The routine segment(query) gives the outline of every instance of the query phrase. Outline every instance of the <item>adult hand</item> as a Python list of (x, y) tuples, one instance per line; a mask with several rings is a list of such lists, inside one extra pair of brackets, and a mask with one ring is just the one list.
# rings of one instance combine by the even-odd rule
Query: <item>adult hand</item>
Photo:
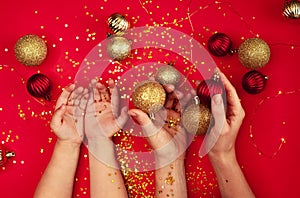
[(235, 152), (235, 142), (238, 132), (243, 120), (245, 113), (243, 109), (238, 96), (235, 89), (227, 78), (222, 72), (218, 71), (222, 82), (226, 91), (227, 101), (227, 113), (225, 110), (223, 100), (220, 94), (213, 96), (211, 106), (214, 119), (215, 123), (208, 135), (206, 143), (207, 143), (207, 147), (211, 148), (209, 152), (209, 156), (213, 156), (216, 155), (221, 156), (229, 154), (234, 156)]
[(245, 178), (236, 158), (235, 149), (235, 143), (237, 135), (245, 114), (235, 89), (223, 73), (219, 71), (221, 79), (225, 88), (227, 96), (227, 114), (225, 111), (223, 101), (221, 95), (215, 95), (212, 99), (212, 112), (215, 122), (215, 123), (208, 135), (206, 143), (209, 148), (211, 148), (208, 154), (213, 167), (216, 174), (222, 198), (223, 197), (240, 197), (251, 198), (255, 197)]

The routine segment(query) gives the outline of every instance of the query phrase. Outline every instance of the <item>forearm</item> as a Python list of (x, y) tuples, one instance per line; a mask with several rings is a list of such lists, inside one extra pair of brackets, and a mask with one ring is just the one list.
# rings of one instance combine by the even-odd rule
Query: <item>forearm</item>
[(233, 152), (232, 152), (228, 154), (220, 154), (216, 155), (211, 153), (209, 153), (209, 157), (216, 174), (220, 190), (222, 197), (226, 198), (228, 197), (233, 198), (237, 198), (241, 197), (246, 198), (251, 198), (255, 197), (248, 184), (236, 159), (235, 153)]
[(36, 189), (34, 196), (36, 198), (51, 198), (55, 197), (68, 198), (72, 197), (74, 179), (80, 151), (80, 146), (77, 144), (64, 142), (57, 140), (51, 159)]
[(118, 164), (116, 160), (114, 149), (114, 145), (112, 141), (108, 140), (109, 141), (93, 142), (89, 143), (89, 151), (90, 151), (89, 155), (90, 177), (91, 198), (97, 198), (97, 197), (101, 198), (105, 197), (106, 198), (116, 198), (114, 197), (123, 198), (128, 198), (127, 193), (122, 175), (118, 167)]
[(185, 173), (184, 160), (180, 159), (179, 159), (177, 160), (176, 160), (170, 164), (164, 167), (157, 169), (155, 173), (156, 187), (156, 198), (164, 197), (172, 197), (185, 198), (187, 197), (187, 193), (186, 178)]

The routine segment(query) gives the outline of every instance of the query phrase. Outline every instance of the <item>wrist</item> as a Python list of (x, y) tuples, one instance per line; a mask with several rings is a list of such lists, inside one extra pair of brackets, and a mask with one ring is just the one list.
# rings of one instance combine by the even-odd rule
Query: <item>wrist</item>
[(217, 164), (224, 165), (237, 163), (235, 152), (233, 149), (232, 151), (228, 152), (209, 152), (208, 155), (211, 162), (213, 166)]
[(171, 161), (172, 160), (168, 161), (164, 160), (159, 157), (155, 157), (155, 161), (156, 167), (157, 170), (162, 169), (166, 167), (173, 167), (177, 169), (181, 169), (184, 170), (185, 168), (185, 160), (184, 158), (180, 158), (180, 157), (175, 160)]
[(57, 139), (56, 145), (65, 149), (69, 149), (72, 150), (76, 149), (80, 149), (81, 143), (74, 142), (65, 140)]
[(109, 154), (109, 155), (114, 154), (115, 150), (115, 145), (113, 141), (109, 138), (104, 138), (96, 139), (92, 138), (94, 139), (88, 139), (88, 146), (89, 152), (90, 152), (97, 155)]

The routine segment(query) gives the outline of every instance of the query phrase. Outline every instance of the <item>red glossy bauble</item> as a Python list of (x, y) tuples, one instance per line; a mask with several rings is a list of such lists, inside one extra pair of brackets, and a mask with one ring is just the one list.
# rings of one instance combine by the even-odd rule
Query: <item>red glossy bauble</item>
[(52, 88), (52, 84), (49, 78), (43, 74), (34, 74), (28, 79), (27, 84), (27, 89), (29, 93), (33, 96), (37, 98), (43, 98), (47, 100), (50, 100), (50, 92)]
[(248, 72), (243, 76), (242, 83), (242, 85), (245, 91), (251, 94), (257, 94), (263, 91), (266, 85), (267, 80), (268, 78), (260, 72), (255, 70), (252, 70)]
[(223, 85), (221, 81), (218, 73), (215, 73), (211, 79), (209, 79), (201, 81), (197, 88), (197, 94), (200, 100), (200, 103), (208, 106), (209, 108), (210, 106), (212, 97), (217, 94), (222, 94), (224, 93), (224, 89)]
[(15, 156), (15, 153), (10, 151), (6, 151), (4, 147), (0, 145), (0, 166), (4, 166), (7, 162), (7, 160), (11, 157)]
[(228, 54), (230, 54), (231, 49), (232, 45), (232, 42), (230, 38), (226, 34), (222, 33), (216, 33), (209, 38), (208, 43), (208, 49), (211, 54), (215, 56), (224, 56)]

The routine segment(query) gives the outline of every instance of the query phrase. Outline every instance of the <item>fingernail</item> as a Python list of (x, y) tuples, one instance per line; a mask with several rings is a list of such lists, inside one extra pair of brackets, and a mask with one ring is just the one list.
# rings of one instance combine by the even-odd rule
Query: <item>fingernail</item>
[(217, 72), (220, 72), (220, 70), (217, 66), (214, 70), (215, 74)]
[(136, 117), (136, 113), (132, 112), (129, 112), (129, 115), (133, 117)]
[(213, 96), (214, 103), (218, 105), (221, 104), (222, 100), (222, 98), (221, 94), (217, 94)]

